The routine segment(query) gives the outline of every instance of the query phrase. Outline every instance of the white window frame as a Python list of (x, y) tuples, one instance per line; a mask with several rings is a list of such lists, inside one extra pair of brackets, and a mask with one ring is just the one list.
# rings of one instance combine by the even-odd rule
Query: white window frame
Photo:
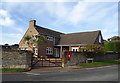
[(51, 47), (47, 47), (46, 50), (46, 54), (51, 55), (53, 54), (53, 48)]
[(47, 40), (52, 41), (53, 41), (53, 37), (49, 36), (47, 36)]
[(78, 52), (78, 48), (72, 48), (73, 53), (74, 52)]
[(38, 48), (35, 48), (34, 50), (34, 54), (37, 55), (38, 55)]

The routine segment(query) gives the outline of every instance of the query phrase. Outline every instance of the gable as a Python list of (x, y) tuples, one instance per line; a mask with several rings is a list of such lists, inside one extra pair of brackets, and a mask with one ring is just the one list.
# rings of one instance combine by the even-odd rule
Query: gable
[(95, 44), (99, 44), (104, 45), (103, 38), (101, 32), (102, 31), (100, 31), (96, 39)]
[(37, 30), (33, 27), (35, 26), (30, 26), (22, 38), (19, 44), (19, 46), (27, 46), (24, 42), (24, 37), (28, 36), (26, 35), (33, 36), (34, 34), (38, 34)]

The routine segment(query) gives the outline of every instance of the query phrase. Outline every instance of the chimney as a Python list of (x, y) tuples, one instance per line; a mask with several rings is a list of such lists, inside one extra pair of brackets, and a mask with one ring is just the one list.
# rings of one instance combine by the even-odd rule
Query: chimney
[(36, 20), (30, 20), (29, 22), (29, 26), (35, 26), (36, 24)]

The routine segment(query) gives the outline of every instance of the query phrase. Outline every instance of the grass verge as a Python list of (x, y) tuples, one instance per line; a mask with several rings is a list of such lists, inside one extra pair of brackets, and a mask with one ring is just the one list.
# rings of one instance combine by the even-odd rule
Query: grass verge
[(112, 65), (116, 64), (120, 64), (120, 60), (111, 60), (113, 61), (107, 61), (99, 62), (87, 63), (83, 63), (79, 65), (82, 67), (90, 67), (103, 66)]
[(0, 69), (0, 71), (27, 71), (27, 69), (19, 68), (4, 68)]

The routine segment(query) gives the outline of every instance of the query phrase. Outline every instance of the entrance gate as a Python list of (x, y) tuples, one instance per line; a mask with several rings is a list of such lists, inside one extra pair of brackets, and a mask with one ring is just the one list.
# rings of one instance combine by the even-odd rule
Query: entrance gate
[(62, 67), (62, 59), (60, 58), (48, 58), (43, 57), (39, 58), (33, 58), (32, 62), (32, 66), (33, 68), (36, 67)]

